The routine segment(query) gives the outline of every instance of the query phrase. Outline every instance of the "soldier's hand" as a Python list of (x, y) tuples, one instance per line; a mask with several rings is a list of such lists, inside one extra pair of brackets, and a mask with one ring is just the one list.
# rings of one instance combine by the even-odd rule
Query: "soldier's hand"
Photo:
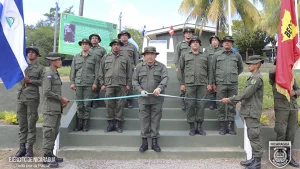
[(291, 97), (295, 96), (297, 94), (292, 90), (290, 94)]
[(212, 85), (207, 85), (207, 91), (212, 91)]
[(178, 72), (178, 68), (176, 68), (176, 72)]
[(217, 90), (216, 85), (212, 85), (212, 91), (217, 92)]
[(156, 88), (153, 92), (153, 95), (158, 96), (160, 94), (161, 90), (160, 88)]
[(92, 87), (92, 91), (95, 91), (97, 89), (97, 85), (95, 84), (93, 84)]
[(65, 108), (67, 105), (68, 104), (62, 104), (62, 108)]
[(180, 85), (180, 88), (181, 92), (185, 93), (186, 91), (185, 85)]
[(103, 85), (101, 86), (101, 90), (105, 92), (106, 91), (106, 87), (107, 86)]
[(147, 94), (147, 91), (143, 90), (142, 89), (141, 94)]
[(128, 91), (130, 90), (130, 87), (129, 86), (125, 86), (125, 90)]
[(29, 84), (31, 80), (30, 81), (29, 77), (25, 76), (24, 78), (24, 82), (25, 84)]
[(67, 98), (63, 97), (61, 98), (61, 102), (64, 106), (64, 103), (66, 105), (70, 102)]
[(73, 90), (76, 90), (76, 86), (77, 85), (73, 84), (69, 87)]
[(221, 102), (225, 104), (226, 104), (230, 102), (230, 99), (228, 98), (225, 98), (221, 99)]

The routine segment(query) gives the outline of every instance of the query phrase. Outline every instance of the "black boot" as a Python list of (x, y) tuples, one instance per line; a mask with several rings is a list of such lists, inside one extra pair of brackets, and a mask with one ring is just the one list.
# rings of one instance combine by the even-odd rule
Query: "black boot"
[(197, 123), (196, 133), (202, 135), (206, 135), (206, 133), (203, 129), (202, 126), (202, 122), (198, 122), (200, 123)]
[(58, 168), (59, 165), (52, 153), (53, 152), (48, 152), (50, 153), (44, 154), (44, 159), (45, 157), (43, 164), (48, 164), (50, 168)]
[(54, 157), (56, 162), (61, 163), (59, 162), (63, 162), (63, 158), (60, 158), (54, 155), (52, 150), (51, 152), (52, 156)]
[(108, 120), (108, 125), (106, 129), (105, 128), (105, 132), (110, 132), (114, 131), (114, 127), (113, 120)]
[(229, 121), (228, 124), (227, 129), (227, 133), (231, 135), (236, 135), (237, 134), (234, 130), (234, 121)]
[(246, 167), (246, 169), (261, 169), (261, 157), (254, 157), (254, 161), (253, 162), (250, 166)]
[(190, 136), (194, 136), (196, 133), (196, 129), (194, 123), (189, 123), (190, 125), (190, 130), (189, 134)]
[(84, 119), (83, 122), (83, 132), (88, 132), (89, 130), (89, 123), (88, 125), (89, 119)]
[(77, 118), (77, 123), (76, 127), (74, 131), (81, 131), (83, 128), (83, 119), (81, 118)]
[(148, 143), (147, 138), (142, 138), (142, 144), (140, 148), (139, 149), (140, 152), (146, 152), (144, 151), (148, 150)]
[(24, 156), (29, 157), (33, 157), (33, 144), (28, 144), (28, 146), (26, 150), (26, 155)]
[(220, 121), (220, 129), (219, 134), (221, 135), (225, 135), (226, 133), (225, 125), (225, 121)]
[(92, 101), (91, 107), (94, 109), (96, 109), (98, 107), (97, 102), (98, 101)]
[(152, 145), (151, 149), (152, 149), (156, 152), (160, 152), (161, 150), (161, 149), (158, 145), (157, 138), (152, 138)]
[(245, 166), (249, 166), (254, 162), (254, 158), (252, 155), (252, 158), (248, 160), (244, 161), (242, 161), (241, 160), (240, 165)]
[[(290, 165), (296, 168), (299, 168), (300, 166), (293, 158), (291, 153), (290, 155), (290, 151), (289, 149), (287, 153), (288, 159), (291, 158), (291, 161), (289, 162), (289, 166)], [(290, 156), (291, 154), (291, 157)]]
[(116, 120), (116, 125), (115, 129), (118, 133), (122, 133), (122, 122), (118, 120)]
[(133, 101), (131, 100), (127, 100), (128, 108), (131, 109), (133, 108)]
[(20, 146), (19, 150), (18, 151), (15, 156), (16, 157), (21, 157), (25, 156), (26, 152), (26, 150), (25, 143), (21, 143)]

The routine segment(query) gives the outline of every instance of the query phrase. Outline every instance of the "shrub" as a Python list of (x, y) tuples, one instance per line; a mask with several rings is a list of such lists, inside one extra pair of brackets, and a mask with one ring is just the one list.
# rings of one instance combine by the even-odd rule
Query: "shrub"
[(4, 119), (5, 121), (15, 125), (19, 124), (18, 123), (17, 118), (17, 114), (13, 112), (9, 112), (5, 113)]
[(260, 120), (260, 121), (263, 126), (268, 126), (270, 122), (267, 118), (267, 115), (263, 113), (262, 114)]

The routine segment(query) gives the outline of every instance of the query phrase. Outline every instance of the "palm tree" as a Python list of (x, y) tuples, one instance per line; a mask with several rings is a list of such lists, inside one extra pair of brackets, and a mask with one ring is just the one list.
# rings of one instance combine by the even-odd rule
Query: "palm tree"
[[(228, 0), (183, 0), (178, 10), (183, 16), (187, 17), (186, 22), (195, 20), (196, 26), (201, 24), (201, 28), (206, 25), (209, 21), (215, 23), (216, 23), (216, 35), (222, 30), (226, 29), (228, 9)], [(257, 10), (253, 4), (248, 0), (231, 0), (231, 9), (230, 11), (232, 15), (237, 14), (243, 21), (246, 27), (250, 29), (260, 20), (260, 16)], [(255, 3), (258, 0), (254, 0)], [(200, 33), (201, 35), (201, 30)]]

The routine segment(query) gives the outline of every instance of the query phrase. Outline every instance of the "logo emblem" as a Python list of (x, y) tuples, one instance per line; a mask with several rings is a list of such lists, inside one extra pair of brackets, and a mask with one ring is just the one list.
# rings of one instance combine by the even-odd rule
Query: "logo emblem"
[(19, 15), (13, 11), (7, 11), (5, 15), (5, 19), (6, 23), (5, 21), (4, 26), (6, 29), (10, 29), (10, 30), (14, 29), (18, 26), (19, 22)]
[(274, 166), (278, 168), (282, 168), (288, 165), (291, 159), (291, 141), (269, 141), (269, 160)]

